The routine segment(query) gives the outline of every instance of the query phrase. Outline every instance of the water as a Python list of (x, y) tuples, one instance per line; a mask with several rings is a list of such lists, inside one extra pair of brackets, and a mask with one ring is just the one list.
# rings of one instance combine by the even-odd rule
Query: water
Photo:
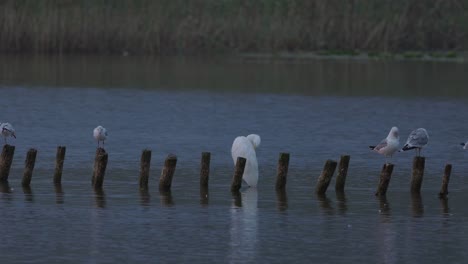
[[(9, 184), (0, 187), (1, 254), (3, 263), (129, 263), (146, 261), (161, 263), (284, 263), (290, 261), (296, 263), (462, 263), (468, 256), (465, 250), (468, 212), (464, 203), (468, 197), (465, 191), (468, 155), (458, 144), (468, 139), (464, 120), (468, 111), (466, 83), (468, 64), (451, 62), (383, 61), (337, 60), (267, 61), (244, 59), (148, 59), (128, 57), (69, 57), (53, 58), (2, 57), (0, 76), (0, 103), (3, 107), (1, 122), (9, 121), (15, 126), (18, 139), (8, 139), (16, 148)], [(386, 199), (373, 196), (384, 157), (369, 151), (366, 146), (378, 143), (394, 124), (400, 128), (400, 140), (404, 141), (412, 129), (424, 126), (430, 133), (430, 143), (422, 152), (427, 157), (422, 196), (411, 196), (409, 190), (413, 153), (399, 153), (391, 159), (395, 167)], [(256, 132), (263, 138), (258, 153), (260, 176), (258, 190), (242, 189), (242, 196), (233, 196), (229, 190), (233, 170), (230, 149), (234, 137)], [(315, 197), (315, 181), (327, 159), (338, 159), (343, 153), (351, 156), (345, 196), (334, 194), (334, 179), (325, 197)], [(103, 192), (94, 192), (90, 185), (95, 142), (92, 137), (92, 129), (99, 124), (107, 128), (110, 134), (105, 148), (110, 155)], [(178, 155), (178, 163), (170, 196), (159, 194), (157, 184), (164, 159), (170, 152)], [(292, 153), (286, 195), (275, 193), (276, 163), (280, 152)], [(139, 159), (144, 147), (153, 151), (149, 192), (138, 191)], [(20, 187), (26, 151), (32, 147), (39, 150), (30, 190)], [(199, 164), (202, 151), (212, 152), (209, 194), (199, 191)], [(52, 180), (56, 148), (59, 144), (67, 146), (62, 187), (53, 187)], [(448, 201), (438, 198), (445, 163), (453, 164)]]

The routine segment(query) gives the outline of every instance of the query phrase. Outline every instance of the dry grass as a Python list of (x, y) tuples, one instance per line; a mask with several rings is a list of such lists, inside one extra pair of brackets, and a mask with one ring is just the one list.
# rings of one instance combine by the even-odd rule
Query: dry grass
[(125, 51), (138, 54), (191, 54), (229, 52), (258, 52), (333, 50), (359, 50), (389, 52), (409, 50), (448, 50), (468, 48), (468, 0), (350, 0), (346, 1), (340, 0), (36, 0), (0, 0), (0, 52), (67, 53), (121, 53)]

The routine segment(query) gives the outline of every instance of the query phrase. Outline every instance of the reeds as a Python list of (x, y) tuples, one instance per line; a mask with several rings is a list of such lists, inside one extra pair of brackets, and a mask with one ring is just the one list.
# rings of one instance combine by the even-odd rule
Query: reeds
[(385, 1), (361, 0), (174, 0), (0, 0), (0, 52), (70, 53), (191, 54), (198, 53), (302, 51), (331, 50), (359, 50), (389, 52), (409, 50), (448, 50), (468, 48), (468, 0), (401, 0)]

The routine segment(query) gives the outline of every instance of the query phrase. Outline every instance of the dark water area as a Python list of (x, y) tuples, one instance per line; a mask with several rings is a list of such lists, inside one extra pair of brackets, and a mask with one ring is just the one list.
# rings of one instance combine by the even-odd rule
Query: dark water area
[[(18, 139), (7, 139), (16, 149), (8, 185), (0, 185), (0, 219), (2, 242), (0, 249), (3, 263), (122, 263), (144, 261), (160, 263), (206, 262), (215, 263), (312, 263), (462, 263), (466, 258), (468, 210), (464, 204), (467, 198), (468, 153), (458, 145), (468, 139), (465, 121), (468, 110), (466, 87), (468, 64), (456, 62), (334, 60), (259, 60), (232, 58), (207, 59), (201, 58), (68, 57), (7, 57), (1, 57), (0, 76), (0, 103), (3, 107), (0, 121), (13, 123)], [(427, 161), (421, 195), (414, 196), (409, 193), (413, 152), (396, 153), (390, 160), (395, 166), (387, 196), (379, 199), (374, 194), (385, 158), (367, 148), (385, 138), (392, 126), (399, 126), (401, 146), (412, 129), (423, 127), (429, 131), (429, 143), (422, 152)], [(233, 196), (229, 191), (233, 168), (230, 150), (235, 136), (257, 133), (263, 139), (256, 153), (259, 161), (259, 185), (257, 189), (243, 188), (240, 196)], [(335, 194), (333, 180), (325, 197), (315, 196), (315, 183), (327, 159), (338, 160), (344, 153), (351, 157), (345, 195)], [(103, 191), (95, 192), (90, 186), (96, 144), (91, 130), (98, 125), (105, 126), (110, 134), (105, 146), (109, 156)], [(177, 154), (178, 162), (170, 195), (158, 192), (158, 181), (164, 159), (170, 153)], [(276, 193), (274, 189), (279, 152), (289, 152), (291, 156), (286, 193)], [(138, 184), (140, 154), (145, 147), (153, 151), (148, 192), (140, 192)], [(200, 193), (199, 182), (200, 157), (203, 151), (212, 152), (209, 193)], [(20, 187), (26, 153), (29, 148), (36, 148), (38, 153), (30, 189)], [(60, 145), (67, 147), (62, 186), (56, 187), (52, 183), (56, 147)], [(438, 197), (445, 163), (453, 164), (448, 199), (441, 201)]]

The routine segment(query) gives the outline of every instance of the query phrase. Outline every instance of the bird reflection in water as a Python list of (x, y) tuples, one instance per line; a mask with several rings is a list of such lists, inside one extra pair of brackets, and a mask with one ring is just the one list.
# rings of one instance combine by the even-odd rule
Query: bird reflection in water
[(228, 257), (231, 262), (241, 262), (246, 263), (253, 262), (256, 256), (257, 236), (257, 212), (258, 194), (256, 188), (249, 188), (241, 193), (233, 193), (233, 204), (230, 209), (231, 215), (230, 238), (230, 251)]

